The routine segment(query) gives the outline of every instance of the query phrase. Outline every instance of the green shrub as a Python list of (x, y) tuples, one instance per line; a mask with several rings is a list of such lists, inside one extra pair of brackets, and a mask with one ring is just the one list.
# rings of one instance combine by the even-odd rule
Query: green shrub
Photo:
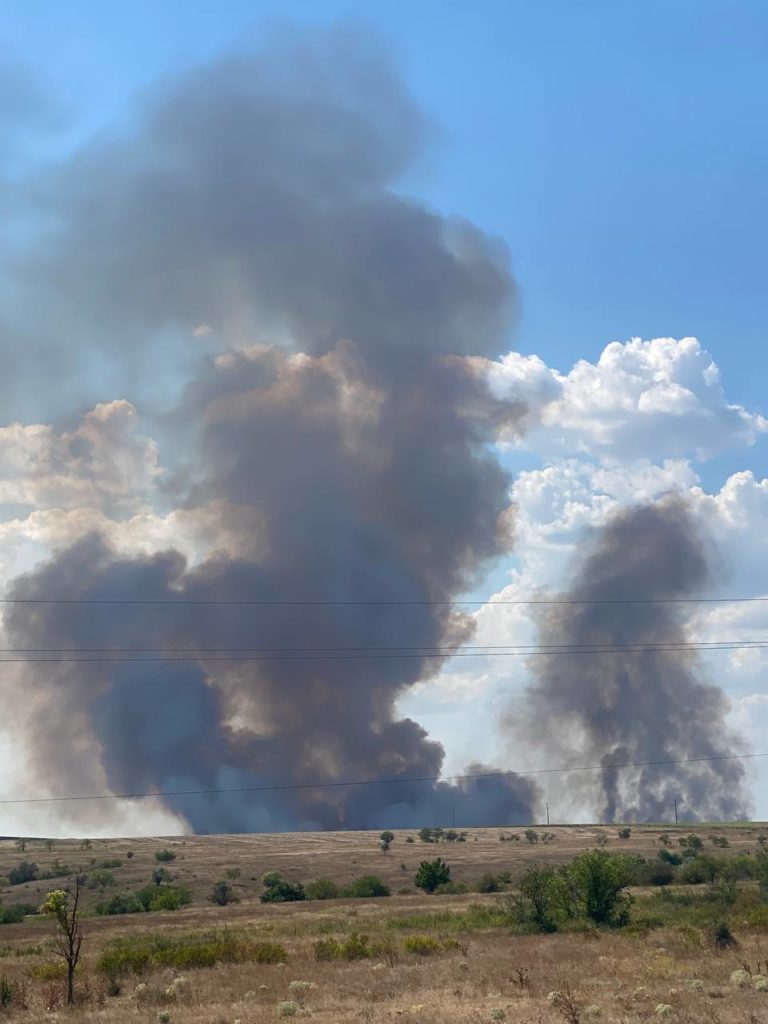
[(414, 882), (417, 888), (420, 888), (428, 893), (433, 893), (438, 886), (450, 881), (450, 867), (439, 857), (432, 861), (422, 861), (415, 876)]
[(313, 946), (315, 959), (319, 961), (342, 960), (352, 961), (371, 958), (380, 954), (385, 950), (382, 944), (373, 944), (367, 935), (354, 932), (342, 940), (331, 937), (316, 941)]
[(304, 887), (306, 898), (310, 900), (326, 900), (338, 898), (340, 894), (339, 888), (332, 880), (325, 878), (320, 878), (306, 882)]
[(536, 844), (539, 838), (538, 833), (533, 829), (529, 829), (531, 828), (525, 830), (524, 834), (527, 841), (531, 844)]
[(0, 1010), (10, 1009), (21, 1001), (19, 997), (20, 995), (17, 984), (3, 975), (0, 975)]
[(380, 836), (380, 845), (383, 852), (385, 853), (389, 852), (390, 847), (395, 838), (395, 836), (393, 832), (389, 830), (384, 830)]
[(666, 886), (672, 884), (676, 878), (676, 873), (672, 865), (666, 862), (657, 863), (651, 862), (643, 866), (637, 873), (635, 880), (637, 884), (655, 886)]
[(103, 916), (107, 916), (127, 914), (141, 912), (145, 909), (143, 905), (133, 893), (126, 892), (113, 895), (108, 899), (97, 904), (95, 909), (97, 914)]
[(659, 860), (668, 864), (675, 866), (679, 866), (683, 864), (683, 859), (681, 855), (667, 849), (660, 849), (657, 855)]
[(175, 911), (180, 909), (191, 902), (191, 893), (187, 885), (171, 886), (150, 890), (153, 894), (146, 909), (151, 912), (162, 911)]
[(113, 859), (106, 859), (99, 862), (94, 866), (98, 869), (109, 870), (119, 868), (123, 865), (123, 861), (114, 857)]
[(519, 882), (520, 895), (512, 899), (507, 905), (508, 911), (514, 922), (528, 929), (543, 933), (553, 932), (557, 930), (556, 918), (558, 909), (561, 909), (562, 899), (561, 874), (549, 865), (534, 866), (523, 874)]
[(113, 887), (117, 883), (112, 872), (107, 869), (94, 869), (87, 875), (87, 884), (90, 889)]
[(49, 961), (31, 968), (30, 975), (36, 980), (46, 982), (52, 982), (59, 981), (65, 978), (67, 973), (67, 967), (65, 963), (59, 959), (55, 961)]
[(714, 946), (719, 949), (726, 949), (737, 945), (736, 941), (727, 922), (723, 921), (718, 921), (712, 927), (710, 933), (711, 939)]
[(441, 828), (425, 828), (420, 829), (418, 835), (420, 840), (426, 843), (436, 843), (441, 841), (444, 836), (444, 830)]
[(272, 963), (285, 962), (287, 955), (285, 948), (277, 943), (255, 941), (226, 931), (175, 936), (159, 935), (138, 936), (127, 939), (115, 939), (108, 943), (97, 962), (97, 969), (111, 979), (118, 980), (130, 974), (140, 975), (149, 971), (168, 967), (180, 970), (211, 967), (219, 963)]
[(228, 881), (224, 880), (220, 880), (213, 884), (210, 900), (216, 905), (225, 906), (232, 902), (234, 897), (232, 887)]
[(262, 903), (302, 901), (306, 899), (306, 894), (302, 883), (279, 880), (278, 881), (266, 887), (260, 898)]
[(498, 877), (492, 873), (488, 872), (482, 875), (477, 884), (477, 891), (481, 893), (493, 893), (501, 891), (503, 886)]
[(619, 838), (625, 840), (630, 838), (631, 834), (631, 828), (627, 827), (619, 829), (617, 834)]
[(10, 906), (5, 906), (0, 903), (0, 925), (22, 923), (27, 916), (37, 913), (37, 905), (24, 903)]
[(567, 866), (567, 874), (578, 891), (584, 916), (599, 925), (621, 926), (628, 923), (630, 899), (624, 891), (631, 880), (627, 864), (623, 858), (612, 855), (603, 850), (594, 850), (581, 853)]
[(679, 841), (679, 845), (695, 851), (701, 850), (704, 844), (701, 838), (695, 834), (689, 834), (688, 836), (682, 837)]
[(330, 937), (317, 940), (313, 947), (315, 959), (319, 961), (341, 960), (341, 942), (335, 938)]
[(381, 879), (374, 875), (366, 875), (352, 881), (349, 886), (345, 889), (344, 895), (357, 898), (385, 897), (390, 895), (390, 889)]
[(19, 865), (11, 869), (8, 873), (8, 880), (10, 885), (14, 885), (23, 884), (27, 882), (37, 880), (39, 875), (39, 871), (37, 863), (22, 861)]
[(433, 937), (425, 935), (415, 935), (407, 937), (404, 941), (403, 946), (405, 952), (414, 953), (420, 956), (429, 956), (442, 951), (442, 943)]
[(176, 859), (176, 853), (167, 849), (163, 849), (155, 852), (155, 857), (158, 862), (167, 863)]
[(729, 846), (729, 842), (726, 836), (721, 835), (719, 836), (712, 836), (710, 841), (714, 846), (721, 848), (725, 848)]

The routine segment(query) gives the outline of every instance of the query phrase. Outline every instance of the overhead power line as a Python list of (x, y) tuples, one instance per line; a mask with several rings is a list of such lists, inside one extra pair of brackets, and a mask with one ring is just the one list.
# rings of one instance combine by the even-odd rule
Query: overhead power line
[(650, 649), (673, 647), (683, 649), (691, 648), (704, 649), (725, 645), (745, 647), (768, 644), (767, 637), (752, 639), (723, 639), (708, 641), (661, 640), (644, 643), (609, 643), (513, 644), (468, 644), (378, 645), (356, 647), (351, 645), (323, 646), (318, 645), (281, 647), (254, 647), (233, 645), (220, 647), (209, 647), (198, 645), (189, 647), (151, 646), (117, 647), (79, 647), (75, 648), (53, 647), (29, 648), (16, 647), (0, 648), (0, 654), (20, 653), (29, 654), (51, 653), (60, 654), (159, 654), (244, 653), (253, 654), (298, 653), (320, 654), (331, 653), (410, 653), (433, 652), (441, 656), (459, 652), (472, 652), (543, 651), (613, 649), (641, 648)]
[(218, 606), (267, 607), (404, 606), (444, 606), (449, 607), (497, 605), (519, 606), (550, 605), (635, 605), (658, 604), (707, 604), (768, 602), (768, 596), (737, 596), (729, 597), (655, 598), (642, 597), (597, 599), (546, 599), (532, 598), (511, 600), (491, 598), (472, 600), (308, 600), (216, 599), (163, 598), (47, 598), (43, 597), (23, 598), (0, 598), (0, 604), (15, 605), (53, 605)]
[(160, 654), (149, 653), (140, 657), (122, 657), (118, 655), (75, 657), (59, 655), (55, 657), (0, 657), (0, 664), (88, 664), (111, 663), (130, 664), (153, 663), (183, 663), (204, 662), (209, 663), (325, 661), (409, 659), (445, 659), (491, 657), (499, 658), (520, 657), (566, 656), (639, 653), (700, 652), (768, 649), (768, 641), (689, 644), (620, 645), (504, 650), (478, 650), (469, 652), (453, 649), (439, 651), (429, 650), (417, 651), (330, 653), (287, 652), (272, 654), (209, 653), (203, 650), (194, 653), (182, 654), (175, 652)]
[(754, 759), (768, 756), (768, 751), (759, 753), (719, 755), (687, 758), (628, 762), (583, 766), (534, 769), (520, 771), (510, 770), (476, 773), (466, 773), (444, 776), (408, 777), (344, 781), (280, 784), (258, 786), (175, 790), (114, 794), (75, 795), (48, 797), (0, 798), (0, 805), (74, 802), (96, 800), (127, 800), (184, 796), (194, 796), (295, 791), (406, 784), (448, 782), (477, 779), (513, 777), (524, 777), (553, 774), (615, 770), (640, 767), (666, 767), (691, 764)]

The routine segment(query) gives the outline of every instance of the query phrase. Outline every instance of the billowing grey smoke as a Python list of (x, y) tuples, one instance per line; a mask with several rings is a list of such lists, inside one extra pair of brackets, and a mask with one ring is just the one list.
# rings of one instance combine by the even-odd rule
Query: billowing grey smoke
[[(24, 666), (33, 775), (59, 794), (97, 787), (101, 775), (113, 792), (301, 786), (307, 788), (176, 797), (167, 801), (197, 829), (219, 830), (446, 823), (475, 824), (531, 820), (534, 785), (513, 776), (454, 785), (396, 781), (439, 776), (444, 750), (413, 721), (396, 717), (395, 702), (409, 687), (437, 672), (442, 661), (426, 653), (470, 637), (472, 620), (450, 606), (507, 543), (508, 481), (489, 448), (498, 426), (517, 423), (521, 410), (494, 400), (466, 355), (494, 356), (505, 349), (515, 290), (503, 248), (467, 224), (451, 222), (388, 190), (418, 149), (424, 126), (384, 59), (358, 36), (330, 34), (202, 69), (175, 84), (146, 110), (134, 137), (123, 143), (98, 142), (49, 184), (59, 223), (44, 256), (31, 258), (26, 273), (47, 278), (65, 322), (88, 310), (90, 335), (103, 331), (144, 353), (151, 374), (159, 337), (200, 325), (232, 343), (229, 351), (209, 361), (172, 416), (172, 425), (194, 454), (189, 506), (216, 510), (216, 529), (227, 549), (191, 569), (176, 552), (144, 558), (119, 557), (101, 536), (90, 536), (14, 584), (12, 597), (285, 602), (260, 606), (16, 605), (5, 620), (12, 647), (192, 650), (191, 660), (175, 664), (115, 662)], [(196, 649), (272, 649), (271, 661), (224, 661), (193, 654)], [(365, 787), (320, 787), (349, 780), (373, 780)], [(403, 647), (418, 650), (414, 657), (393, 656)]]
[[(698, 653), (680, 647), (690, 639), (687, 626), (691, 606), (674, 602), (701, 594), (709, 579), (706, 543), (681, 498), (674, 496), (618, 513), (596, 535), (560, 605), (549, 606), (539, 616), (539, 643), (550, 646), (563, 645), (588, 652), (542, 656), (530, 660), (535, 681), (529, 690), (521, 724), (528, 741), (546, 751), (548, 763), (592, 765), (719, 757), (737, 752), (738, 744), (726, 727), (727, 703), (720, 689), (703, 681)], [(744, 816), (749, 808), (742, 789), (744, 769), (740, 761), (724, 760), (575, 774), (562, 777), (571, 794), (586, 799), (597, 809), (600, 820), (664, 821), (672, 818), (676, 799), (682, 820), (728, 820)], [(667, 650), (589, 654), (590, 648), (610, 645), (629, 647), (667, 645)], [(665, 603), (641, 603), (643, 598)]]

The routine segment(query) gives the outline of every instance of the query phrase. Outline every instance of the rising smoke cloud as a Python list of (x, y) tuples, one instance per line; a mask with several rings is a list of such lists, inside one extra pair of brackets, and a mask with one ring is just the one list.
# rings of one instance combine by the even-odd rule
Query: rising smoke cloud
[[(10, 645), (18, 648), (192, 650), (188, 662), (134, 664), (118, 652), (110, 662), (24, 665), (15, 681), (26, 699), (14, 702), (30, 750), (30, 777), (56, 795), (110, 788), (113, 792), (306, 786), (302, 789), (169, 797), (166, 804), (200, 831), (445, 823), (481, 824), (531, 821), (537, 797), (533, 783), (514, 776), (440, 784), (397, 781), (440, 775), (444, 749), (412, 720), (397, 718), (396, 701), (415, 683), (436, 674), (442, 663), (426, 651), (468, 640), (474, 623), (450, 604), (509, 543), (508, 480), (490, 449), (497, 429), (514, 430), (525, 410), (493, 398), (472, 357), (494, 357), (506, 349), (516, 292), (503, 246), (467, 223), (446, 219), (391, 191), (416, 156), (428, 130), (377, 43), (346, 30), (281, 38), (271, 49), (204, 67), (159, 89), (125, 139), (98, 139), (49, 179), (45, 196), (55, 224), (43, 245), (18, 264), (23, 282), (41, 283), (66, 331), (82, 322), (86, 349), (140, 376), (163, 375), (180, 337), (196, 329), (224, 347), (196, 374), (170, 419), (192, 466), (187, 506), (216, 507), (229, 547), (191, 567), (173, 550), (146, 558), (120, 555), (99, 535), (88, 536), (12, 585), (12, 598), (133, 598), (286, 602), (268, 606), (15, 605), (5, 616)], [(218, 662), (193, 653), (197, 648), (271, 648), (272, 660)], [(376, 786), (320, 788), (349, 780), (372, 780)], [(424, 652), (414, 657), (388, 656), (404, 646)], [(82, 820), (99, 812), (83, 804)]]
[[(538, 615), (538, 642), (544, 646), (564, 645), (587, 653), (535, 657), (530, 664), (535, 678), (522, 709), (516, 708), (510, 725), (546, 755), (548, 763), (582, 765), (617, 764), (728, 756), (740, 748), (726, 726), (727, 703), (720, 688), (705, 681), (699, 655), (680, 646), (689, 640), (690, 605), (675, 602), (701, 595), (709, 580), (712, 549), (681, 497), (671, 496), (660, 501), (620, 511), (599, 530), (584, 553), (570, 588), (559, 597), (565, 603), (548, 607)], [(588, 802), (602, 821), (670, 821), (676, 799), (681, 820), (730, 820), (747, 816), (749, 806), (743, 790), (744, 764), (735, 759), (564, 775), (572, 802)], [(617, 645), (631, 646), (672, 645), (672, 649), (651, 652), (589, 653), (590, 646)], [(633, 603), (642, 597), (656, 603)]]

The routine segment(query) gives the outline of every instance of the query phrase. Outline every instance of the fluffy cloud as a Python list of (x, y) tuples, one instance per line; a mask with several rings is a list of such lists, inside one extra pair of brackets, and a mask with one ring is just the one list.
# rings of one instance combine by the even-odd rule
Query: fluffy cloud
[(659, 338), (648, 341), (638, 339), (608, 344), (596, 364), (581, 360), (566, 374), (547, 368), (539, 358), (511, 353), (488, 368), (497, 394), (529, 402), (529, 432), (522, 443), (542, 456), (579, 455), (590, 458), (630, 460), (649, 457), (655, 461), (685, 457), (704, 459), (731, 449), (751, 445), (768, 430), (768, 420), (726, 400), (716, 363), (696, 338)]
[(0, 429), (0, 503), (27, 506), (36, 508), (99, 509), (114, 515), (144, 507), (159, 474), (157, 446), (154, 441), (136, 432), (137, 411), (131, 403), (120, 399), (96, 405), (73, 430), (57, 433), (50, 425), (13, 423)]

